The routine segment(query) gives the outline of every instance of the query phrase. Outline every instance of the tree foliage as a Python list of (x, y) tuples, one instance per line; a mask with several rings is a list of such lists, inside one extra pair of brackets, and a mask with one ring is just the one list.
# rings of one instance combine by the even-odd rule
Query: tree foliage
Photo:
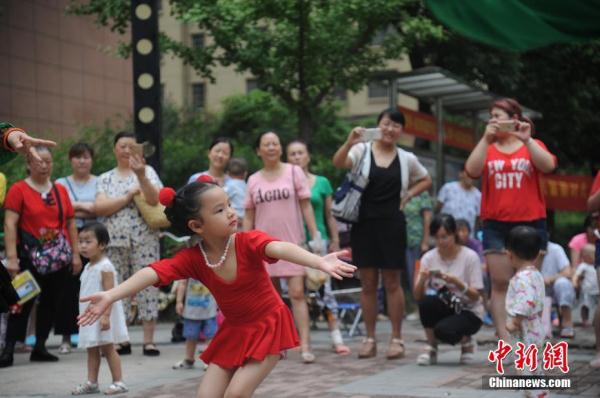
[[(332, 93), (338, 88), (354, 91), (361, 89), (369, 80), (372, 72), (384, 68), (387, 61), (399, 59), (412, 43), (441, 35), (441, 28), (421, 13), (420, 0), (355, 0), (333, 1), (311, 0), (170, 0), (172, 15), (183, 23), (196, 25), (211, 38), (201, 50), (163, 35), (160, 50), (171, 52), (182, 59), (205, 77), (212, 79), (215, 67), (234, 65), (239, 72), (249, 72), (258, 79), (261, 89), (273, 94), (297, 115), (298, 131), (308, 141), (320, 118), (321, 107), (332, 102)], [(125, 0), (89, 0), (82, 2), (73, 2), (71, 12), (83, 15), (93, 15), (97, 22), (119, 32), (124, 32), (127, 26), (130, 10)], [(375, 37), (384, 37), (377, 45), (373, 45)]]

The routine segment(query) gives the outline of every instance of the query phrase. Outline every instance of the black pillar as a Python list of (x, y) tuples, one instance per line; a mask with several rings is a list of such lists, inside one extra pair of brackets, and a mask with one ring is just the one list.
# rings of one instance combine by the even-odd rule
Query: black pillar
[(138, 143), (146, 141), (152, 144), (155, 149), (154, 153), (145, 159), (160, 175), (161, 157), (162, 150), (161, 143), (161, 99), (160, 66), (158, 19), (158, 13), (157, 0), (137, 0), (131, 2), (131, 25), (133, 57), (134, 109), (134, 127)]

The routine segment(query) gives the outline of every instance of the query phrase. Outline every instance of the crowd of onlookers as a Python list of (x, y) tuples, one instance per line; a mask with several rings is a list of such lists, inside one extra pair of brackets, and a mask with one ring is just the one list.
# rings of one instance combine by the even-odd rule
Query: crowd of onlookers
[[(543, 337), (551, 337), (553, 320), (562, 339), (575, 337), (574, 318), (580, 318), (582, 327), (590, 326), (595, 316), (598, 353), (590, 365), (600, 368), (600, 333), (598, 276), (594, 264), (598, 264), (598, 216), (587, 215), (582, 231), (568, 242), (569, 254), (548, 235), (545, 203), (538, 177), (556, 169), (557, 159), (534, 134), (534, 126), (514, 99), (501, 99), (493, 104), (486, 130), (459, 173), (459, 179), (441, 186), (435, 197), (430, 196), (431, 177), (415, 155), (396, 146), (404, 125), (404, 115), (394, 108), (382, 112), (377, 120), (380, 136), (372, 141), (363, 140), (364, 128), (356, 127), (333, 157), (333, 165), (362, 175), (369, 181), (361, 196), (359, 218), (351, 225), (349, 244), (360, 282), (360, 304), (367, 333), (357, 352), (359, 359), (377, 356), (376, 324), (382, 299), (393, 330), (384, 355), (389, 359), (403, 358), (406, 349), (402, 334), (402, 319), (420, 318), (429, 344), (418, 358), (419, 365), (435, 364), (438, 342), (461, 345), (461, 363), (471, 362), (476, 343), (473, 337), (484, 323), (494, 324), (498, 338), (507, 339), (528, 327), (511, 292), (517, 283), (522, 283), (536, 295), (537, 269), (543, 278), (542, 308), (533, 315), (542, 321)], [(69, 151), (72, 173), (55, 180), (52, 174), (53, 154), (47, 143), (34, 142), (36, 152), (27, 156), (27, 178), (11, 184), (4, 201), (4, 235), (7, 270), (13, 275), (29, 269), (42, 290), (40, 296), (2, 315), (2, 347), (0, 367), (12, 366), (15, 351), (27, 338), (28, 323), (35, 324), (35, 342), (30, 354), (30, 360), (52, 362), (59, 359), (45, 347), (51, 330), (64, 337), (57, 353), (66, 355), (72, 350), (71, 336), (78, 333), (80, 276), (96, 265), (88, 256), (96, 254), (81, 238), (82, 231), (94, 232), (92, 238), (111, 265), (103, 265), (104, 272), (97, 275), (101, 289), (108, 280), (104, 273), (114, 273), (114, 285), (160, 259), (160, 230), (151, 227), (140, 210), (140, 200), (155, 208), (159, 203), (159, 191), (164, 187), (156, 171), (145, 162), (133, 133), (121, 132), (114, 137), (115, 167), (97, 176), (91, 174), (95, 150), (87, 143), (76, 143)], [(340, 250), (339, 224), (333, 216), (334, 190), (327, 177), (312, 174), (309, 145), (298, 139), (284, 146), (276, 132), (268, 131), (259, 136), (254, 147), (263, 167), (248, 177), (247, 160), (234, 157), (234, 144), (227, 138), (216, 138), (208, 150), (209, 168), (189, 176), (188, 183), (208, 178), (224, 188), (238, 217), (241, 230), (259, 229), (278, 239), (302, 245), (322, 255)], [(192, 279), (177, 283), (176, 312), (183, 317), (183, 335), (187, 342), (184, 360), (174, 365), (175, 369), (194, 367), (197, 340), (213, 338), (221, 321), (216, 301), (201, 283)], [(311, 344), (305, 268), (283, 260), (266, 267), (278, 291), (289, 299), (300, 338), (301, 357), (306, 364), (316, 361)], [(158, 289), (152, 286), (123, 302), (124, 316), (130, 324), (137, 318), (143, 323), (143, 355), (161, 355), (154, 342), (154, 331), (159, 310)], [(339, 328), (337, 303), (329, 279), (318, 282), (317, 299), (327, 316), (334, 351), (342, 356), (350, 353)], [(125, 330), (114, 342), (119, 355), (130, 354), (132, 349)], [(600, 211), (600, 182), (597, 177), (590, 198), (590, 211)], [(418, 312), (405, 314), (406, 293), (416, 301)], [(93, 383), (79, 386), (79, 394), (98, 389)], [(112, 394), (125, 391), (124, 384), (112, 383)], [(40, 252), (44, 242), (53, 250)], [(481, 177), (481, 191), (473, 183)]]

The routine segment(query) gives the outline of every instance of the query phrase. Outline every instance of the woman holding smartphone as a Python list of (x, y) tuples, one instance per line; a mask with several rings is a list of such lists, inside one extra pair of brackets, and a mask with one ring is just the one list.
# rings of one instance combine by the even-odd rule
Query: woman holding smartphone
[(400, 272), (405, 265), (406, 225), (402, 209), (409, 200), (430, 187), (431, 181), (426, 169), (422, 166), (415, 155), (396, 146), (405, 122), (403, 114), (396, 109), (392, 108), (382, 111), (378, 118), (380, 137), (371, 142), (364, 142), (365, 128), (355, 127), (333, 157), (333, 164), (340, 168), (350, 168), (360, 160), (367, 162), (369, 182), (362, 196), (358, 222), (351, 227), (351, 244), (354, 264), (359, 268), (362, 289), (361, 294), (361, 305), (367, 333), (358, 354), (359, 358), (375, 357), (377, 352), (375, 332), (377, 312), (377, 288), (381, 270), (388, 306), (388, 313), (392, 326), (392, 338), (389, 343), (386, 355), (389, 360), (403, 357), (405, 351), (401, 333), (401, 321), (405, 310), (404, 294), (400, 284)]
[[(467, 363), (472, 360), (475, 345), (471, 337), (481, 328), (484, 311), (482, 293), (484, 287), (479, 257), (474, 251), (460, 244), (455, 219), (450, 215), (442, 214), (434, 217), (430, 226), (430, 234), (435, 238), (436, 247), (423, 255), (419, 274), (415, 283), (414, 296), (419, 304), (420, 319), (425, 331), (428, 344), (422, 354), (417, 357), (417, 364), (425, 366), (435, 364), (437, 360), (437, 346), (439, 341), (451, 344), (461, 343), (460, 363)], [(460, 302), (460, 308), (447, 304), (448, 297), (456, 297)]]
[(539, 180), (541, 174), (552, 172), (556, 167), (556, 158), (540, 140), (532, 138), (534, 126), (530, 119), (523, 115), (521, 105), (515, 99), (505, 98), (496, 101), (490, 108), (490, 118), (483, 136), (470, 155), (465, 165), (465, 172), (472, 178), (482, 177), (482, 201), (480, 217), (483, 223), (483, 246), (492, 283), (491, 310), (498, 337), (506, 340), (510, 336), (505, 327), (506, 322), (505, 299), (509, 281), (513, 274), (504, 245), (505, 239), (511, 229), (519, 225), (528, 225), (537, 229), (544, 240), (544, 249), (548, 239), (546, 221), (546, 206)]
[[(117, 164), (115, 168), (98, 176), (95, 206), (95, 211), (107, 228), (111, 238), (106, 253), (119, 274), (119, 280), (123, 281), (140, 269), (158, 260), (160, 255), (159, 232), (151, 229), (141, 216), (133, 200), (136, 194), (141, 193), (148, 204), (152, 206), (158, 204), (158, 193), (163, 186), (157, 173), (150, 165), (146, 165), (143, 155), (143, 145), (137, 144), (135, 134), (128, 132), (120, 132), (115, 135), (113, 149)], [(154, 332), (158, 315), (158, 288), (150, 287), (136, 294), (137, 312), (132, 309), (132, 299), (122, 300), (127, 317), (134, 320), (137, 315), (143, 321), (143, 354), (147, 356), (158, 356), (160, 352), (154, 343)], [(118, 351), (120, 355), (132, 354), (130, 342), (122, 342)]]

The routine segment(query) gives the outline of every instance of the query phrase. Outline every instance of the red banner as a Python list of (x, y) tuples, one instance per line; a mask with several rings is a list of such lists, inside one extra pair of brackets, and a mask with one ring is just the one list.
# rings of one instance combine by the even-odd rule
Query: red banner
[[(437, 129), (436, 120), (433, 116), (411, 110), (403, 107), (398, 107), (404, 115), (406, 120), (404, 131), (409, 134), (431, 141), (437, 141)], [(460, 126), (452, 123), (444, 122), (444, 129), (445, 135), (444, 144), (469, 151), (473, 149), (476, 143), (475, 134), (473, 130), (466, 128)]]
[(540, 181), (542, 189), (545, 195), (546, 203), (547, 208), (556, 210), (579, 211), (587, 211), (587, 202), (593, 181), (593, 177), (587, 176), (561, 175), (548, 175), (542, 177)]

